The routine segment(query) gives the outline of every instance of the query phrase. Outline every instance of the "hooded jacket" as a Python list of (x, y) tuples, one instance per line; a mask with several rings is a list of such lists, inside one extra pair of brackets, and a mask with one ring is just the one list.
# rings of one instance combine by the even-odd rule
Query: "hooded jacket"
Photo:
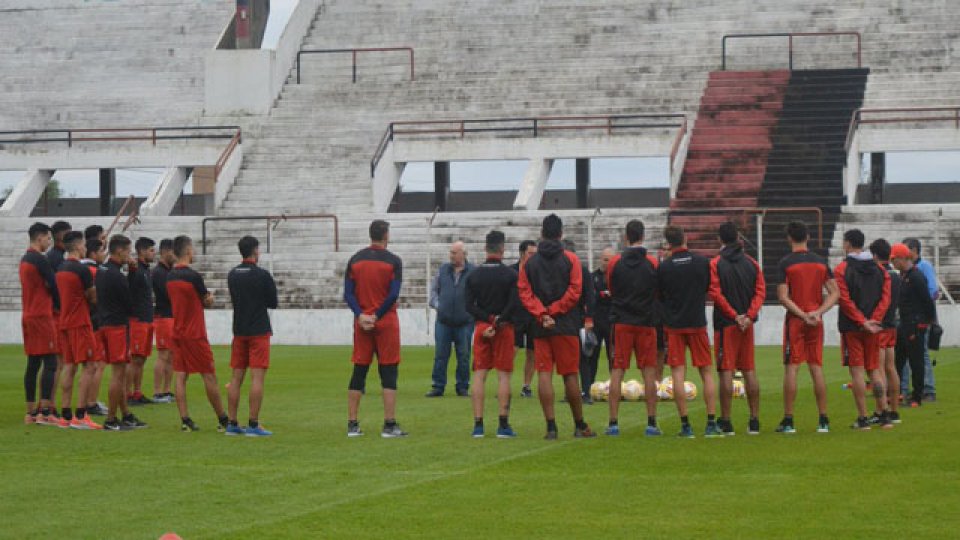
[(851, 254), (835, 268), (834, 273), (840, 294), (839, 307), (838, 328), (840, 332), (860, 331), (868, 320), (883, 321), (891, 302), (891, 280), (889, 274), (873, 258), (869, 251), (855, 254)]
[(756, 260), (744, 253), (741, 243), (735, 243), (724, 247), (711, 262), (710, 267), (711, 280), (709, 296), (714, 303), (713, 318), (714, 330), (717, 331), (736, 324), (736, 316), (746, 314), (752, 321), (756, 321), (765, 298), (766, 288), (763, 274)]
[(890, 278), (891, 290), (891, 298), (890, 305), (886, 313), (882, 322), (883, 327), (889, 329), (893, 329), (897, 328), (899, 320), (898, 313), (898, 305), (900, 297), (902, 280), (899, 273), (895, 272), (890, 264), (884, 264), (884, 269)]
[(707, 325), (705, 311), (706, 299), (710, 285), (710, 262), (707, 258), (686, 249), (678, 249), (660, 264), (658, 271), (658, 287), (663, 309), (663, 322), (666, 327), (676, 329), (702, 328)]
[[(518, 283), (518, 289), (521, 302), (526, 310), (533, 318), (529, 330), (534, 337), (547, 337), (559, 335), (577, 336), (582, 318), (580, 300), (582, 293), (582, 265), (574, 253), (565, 250), (559, 240), (544, 240), (539, 243), (537, 252), (521, 267)], [(556, 326), (551, 329), (544, 328), (541, 321), (545, 315), (550, 315), (556, 322)]]
[(607, 282), (611, 297), (611, 321), (615, 324), (624, 324), (651, 327), (656, 326), (660, 323), (656, 303), (658, 260), (647, 252), (645, 247), (627, 247), (619, 254), (614, 256), (609, 263), (607, 271)]

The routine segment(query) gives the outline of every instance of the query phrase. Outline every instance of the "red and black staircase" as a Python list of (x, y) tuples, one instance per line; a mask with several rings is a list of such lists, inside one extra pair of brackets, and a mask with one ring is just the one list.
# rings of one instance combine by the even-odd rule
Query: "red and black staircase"
[[(816, 215), (809, 212), (778, 212), (765, 215), (763, 231), (763, 264), (768, 283), (774, 284), (777, 264), (789, 248), (785, 240), (784, 225), (797, 218), (805, 221), (811, 229), (812, 247), (824, 254), (829, 250), (840, 208), (844, 203), (842, 176), (846, 157), (844, 146), (851, 115), (862, 103), (869, 69), (818, 70), (712, 73), (702, 101), (676, 198), (671, 203), (670, 223), (684, 226), (692, 248), (711, 255), (717, 250), (716, 227), (730, 218), (742, 226), (749, 251), (756, 255), (757, 234), (754, 214), (733, 209), (752, 207), (779, 208), (813, 207), (821, 210), (823, 218), (823, 246), (818, 250)], [(776, 296), (772, 285), (768, 290), (768, 299)]]

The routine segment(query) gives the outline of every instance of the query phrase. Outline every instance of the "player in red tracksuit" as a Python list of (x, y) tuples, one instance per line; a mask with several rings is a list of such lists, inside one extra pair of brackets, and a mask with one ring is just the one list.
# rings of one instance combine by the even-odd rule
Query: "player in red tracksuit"
[(358, 437), (363, 435), (358, 421), (359, 405), (365, 389), (366, 377), (375, 355), (383, 393), (384, 421), (381, 437), (388, 438), (406, 437), (408, 433), (402, 430), (396, 420), (396, 399), (398, 375), (400, 360), (400, 330), (396, 307), (402, 283), (402, 260), (386, 249), (389, 242), (389, 223), (382, 220), (374, 220), (369, 227), (370, 246), (359, 251), (349, 260), (345, 274), (344, 299), (354, 314), (354, 347), (352, 355), (353, 371), (348, 390), (348, 437)]
[(622, 381), (631, 361), (631, 357), (635, 355), (637, 367), (642, 371), (645, 388), (647, 419), (646, 436), (658, 436), (662, 434), (656, 422), (657, 396), (657, 327), (659, 323), (656, 305), (658, 260), (642, 246), (644, 238), (644, 224), (638, 220), (631, 220), (625, 225), (624, 240), (628, 246), (610, 260), (606, 271), (607, 283), (611, 299), (611, 322), (613, 326), (614, 353), (609, 392), (609, 423), (605, 433), (612, 436), (619, 435), (618, 415)]
[(582, 266), (576, 255), (564, 249), (562, 222), (558, 216), (552, 214), (543, 219), (540, 242), (537, 250), (520, 269), (518, 284), (519, 297), (525, 309), (534, 318), (529, 328), (534, 338), (535, 367), (538, 373), (538, 394), (547, 425), (546, 440), (556, 440), (558, 435), (555, 417), (552, 372), (555, 368), (564, 381), (565, 391), (575, 425), (574, 438), (584, 438), (597, 436), (583, 419), (581, 390), (578, 379), (580, 352), (578, 335), (582, 314), (580, 310), (580, 298), (582, 294)]
[[(56, 287), (55, 275), (44, 252), (49, 248), (51, 241), (51, 230), (47, 225), (39, 222), (32, 225), (28, 231), (30, 246), (20, 261), (19, 275), (22, 291), (22, 326), (24, 349), (27, 359), (24, 381), (26, 400), (25, 424), (60, 425), (53, 409), (53, 393), (59, 348), (59, 344), (54, 317), (54, 308), (59, 306), (59, 298)], [(41, 401), (39, 410), (36, 403), (37, 381), (41, 368), (40, 387)]]
[(824, 334), (822, 316), (836, 304), (839, 294), (833, 275), (824, 258), (808, 250), (809, 235), (805, 223), (791, 222), (785, 230), (792, 251), (779, 262), (777, 297), (786, 310), (783, 342), (784, 380), (783, 384), (784, 416), (776, 431), (782, 433), (796, 433), (793, 417), (795, 399), (797, 391), (797, 375), (801, 364), (806, 363), (812, 379), (819, 415), (817, 431), (821, 433), (829, 432), (826, 386), (822, 370)]
[(486, 261), (474, 268), (468, 276), (465, 289), (465, 299), (466, 309), (476, 321), (474, 336), (474, 379), (471, 391), (475, 419), (473, 437), (478, 438), (484, 435), (483, 415), (484, 389), (487, 374), (492, 369), (497, 371), (498, 379), (499, 425), (496, 433), (498, 438), (512, 438), (516, 435), (508, 421), (510, 402), (510, 380), (514, 364), (514, 333), (513, 316), (519, 308), (517, 294), (517, 272), (502, 263), (505, 246), (505, 235), (499, 231), (491, 231), (486, 237)]
[[(863, 251), (865, 240), (864, 234), (858, 228), (844, 232), (843, 248), (847, 256), (833, 271), (840, 293), (838, 327), (841, 334), (841, 349), (844, 365), (848, 367), (852, 380), (852, 388), (858, 416), (851, 428), (869, 431), (870, 425), (867, 415), (865, 391), (865, 371), (873, 382), (872, 387), (880, 410), (886, 410), (886, 392), (883, 386), (883, 372), (879, 363), (880, 344), (879, 337), (882, 330), (882, 323), (891, 301), (891, 283), (889, 274), (876, 262), (871, 254)], [(892, 422), (885, 415), (881, 427), (892, 428)]]
[(711, 283), (709, 295), (714, 304), (713, 315), (715, 354), (720, 377), (720, 390), (721, 414), (718, 423), (725, 435), (731, 436), (735, 434), (731, 419), (734, 371), (740, 370), (744, 377), (750, 412), (748, 434), (759, 434), (759, 418), (760, 391), (754, 363), (754, 324), (765, 299), (766, 287), (762, 271), (756, 260), (745, 254), (735, 225), (730, 221), (719, 226), (718, 234), (723, 246), (719, 255), (711, 261)]

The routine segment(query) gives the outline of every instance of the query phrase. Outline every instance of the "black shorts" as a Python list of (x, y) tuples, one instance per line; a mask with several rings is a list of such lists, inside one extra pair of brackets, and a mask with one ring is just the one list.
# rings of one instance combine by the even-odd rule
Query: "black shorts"
[(515, 325), (515, 347), (520, 348), (524, 348), (531, 351), (534, 349), (534, 337), (529, 333), (527, 325)]

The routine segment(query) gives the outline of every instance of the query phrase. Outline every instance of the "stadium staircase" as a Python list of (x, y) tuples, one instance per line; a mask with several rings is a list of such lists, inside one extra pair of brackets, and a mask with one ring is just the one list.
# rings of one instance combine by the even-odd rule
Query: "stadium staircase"
[(704, 95), (677, 196), (672, 202), (670, 223), (680, 225), (689, 231), (691, 247), (709, 255), (717, 251), (716, 227), (725, 220), (733, 220), (741, 226), (748, 249), (755, 255), (760, 244), (753, 214), (724, 209), (757, 207), (768, 208), (817, 208), (821, 210), (824, 246), (817, 245), (817, 216), (812, 211), (772, 212), (763, 216), (763, 265), (768, 283), (768, 300), (775, 297), (775, 275), (778, 262), (790, 250), (784, 239), (783, 226), (792, 219), (801, 219), (810, 225), (814, 248), (827, 256), (840, 209), (843, 204), (843, 169), (846, 158), (844, 145), (852, 112), (862, 105), (868, 69), (832, 69), (783, 71), (713, 73)]

